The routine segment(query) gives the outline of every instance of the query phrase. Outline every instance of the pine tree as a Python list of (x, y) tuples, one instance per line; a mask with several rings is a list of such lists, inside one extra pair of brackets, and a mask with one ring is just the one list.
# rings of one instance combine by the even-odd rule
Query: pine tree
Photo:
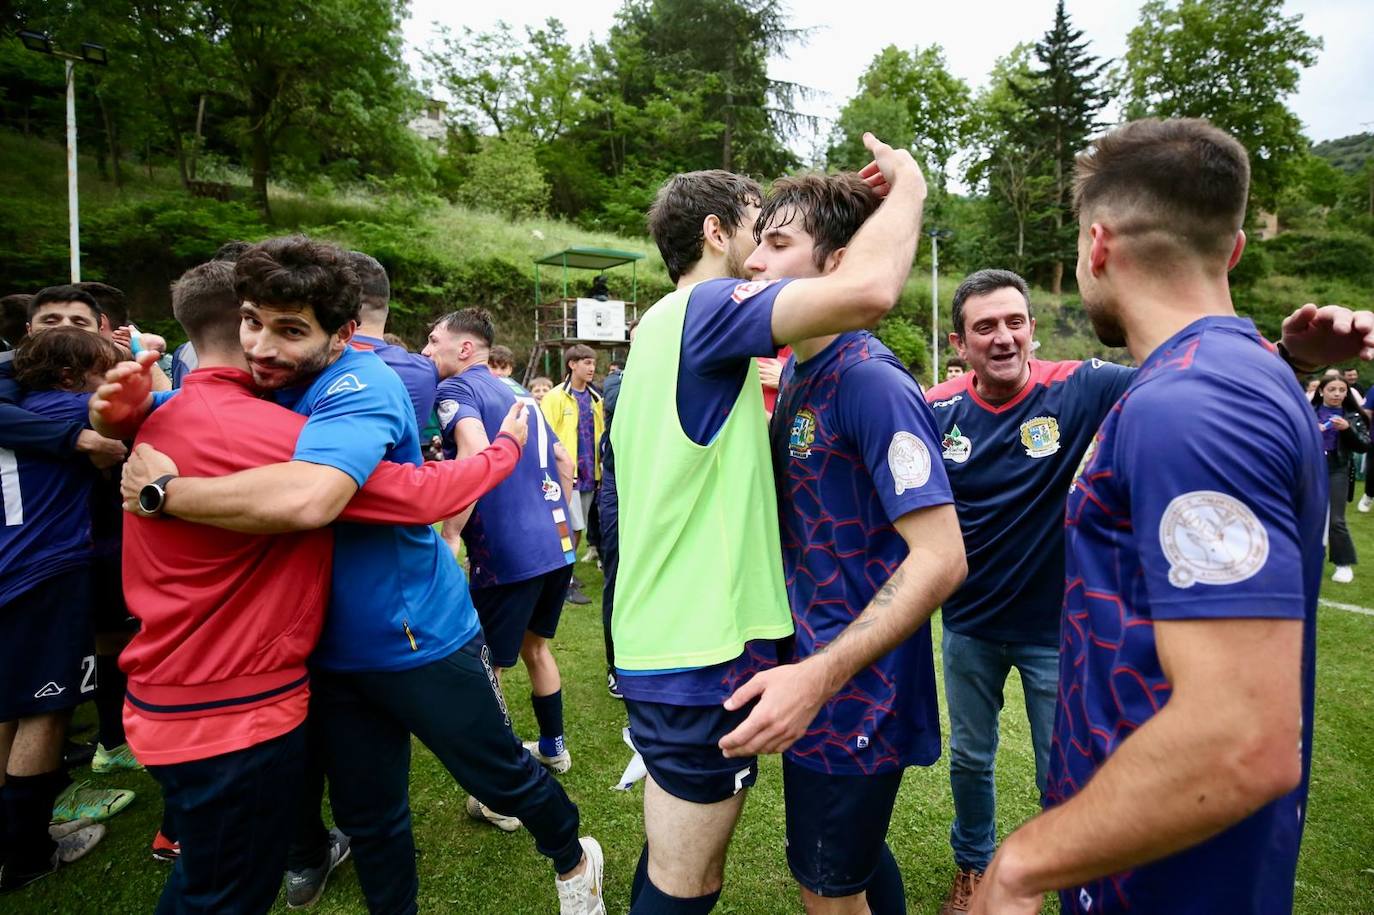
[(1035, 57), (1041, 66), (1032, 70), (1032, 79), (1024, 85), (1012, 85), (1027, 111), (1025, 146), (1039, 150), (1052, 200), (1046, 219), (1034, 232), (1036, 252), (1048, 267), (1051, 292), (1061, 293), (1065, 261), (1074, 255), (1076, 228), (1071, 212), (1071, 188), (1075, 157), (1102, 126), (1098, 117), (1108, 98), (1102, 86), (1102, 76), (1109, 63), (1088, 53), (1082, 30), (1072, 28), (1063, 0), (1058, 1), (1053, 27), (1035, 45)]

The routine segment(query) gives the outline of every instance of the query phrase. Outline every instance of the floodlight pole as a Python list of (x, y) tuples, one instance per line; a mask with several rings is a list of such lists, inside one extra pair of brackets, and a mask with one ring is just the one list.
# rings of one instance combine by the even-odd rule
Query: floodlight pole
[(79, 238), (78, 174), (77, 167), (77, 132), (75, 112), (75, 102), (74, 61), (68, 58), (65, 62), (66, 88), (66, 144), (69, 210), (70, 282), (79, 283), (81, 274)]
[(933, 229), (929, 232), (932, 243), (932, 299), (931, 303), (932, 311), (932, 340), (931, 351), (932, 373), (932, 387), (938, 384), (939, 357), (938, 334), (938, 245), (939, 235), (938, 230)]

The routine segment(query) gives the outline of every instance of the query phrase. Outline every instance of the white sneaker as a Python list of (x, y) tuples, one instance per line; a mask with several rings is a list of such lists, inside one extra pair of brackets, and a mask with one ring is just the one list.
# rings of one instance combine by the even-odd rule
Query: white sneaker
[(560, 905), (560, 915), (605, 915), (606, 910), (602, 896), (602, 885), (604, 856), (599, 843), (593, 837), (581, 837), (580, 843), (584, 852), (586, 867), (582, 873), (568, 880), (555, 879)]
[(88, 817), (77, 820), (48, 827), (50, 836), (58, 845), (54, 856), (63, 864), (70, 864), (85, 856), (106, 835), (106, 827), (102, 824), (95, 824)]
[(1361, 497), (1357, 506), (1357, 510), (1362, 513), (1368, 513), (1374, 505), (1374, 499), (1371, 499), (1370, 495), (1366, 494)]
[(1337, 566), (1334, 571), (1331, 577), (1332, 581), (1338, 583), (1351, 583), (1353, 580), (1353, 568), (1350, 566)]
[(473, 819), (486, 822), (506, 832), (513, 832), (519, 830), (523, 823), (516, 817), (502, 815), (485, 806), (474, 797), (468, 796), (466, 804), (466, 812)]
[(555, 774), (567, 773), (571, 766), (571, 757), (566, 745), (562, 752), (553, 756), (545, 756), (540, 752), (538, 740), (522, 742), (524, 747), (539, 762)]

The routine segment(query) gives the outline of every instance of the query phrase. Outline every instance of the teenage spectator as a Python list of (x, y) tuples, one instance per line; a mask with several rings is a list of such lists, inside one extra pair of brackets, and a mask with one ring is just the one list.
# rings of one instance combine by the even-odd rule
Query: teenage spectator
[[(95, 693), (97, 672), (91, 629), (91, 501), (98, 474), (87, 461), (72, 458), (58, 460), (0, 450), (0, 486), (4, 523), (0, 528), (0, 766), (0, 823), (6, 831), (0, 849), (0, 892), (15, 890), (84, 855), (102, 837), (105, 827), (86, 825), (50, 833), (49, 826), (55, 806), (73, 806), (74, 798), (60, 799), (70, 782), (61, 765), (61, 749), (71, 710)], [(84, 424), (88, 399), (103, 375), (122, 357), (115, 345), (87, 328), (65, 327), (32, 333), (15, 354), (15, 378), (27, 391), (22, 408), (46, 416)], [(117, 791), (98, 799), (86, 798), (82, 815), (110, 816), (133, 801), (133, 792)], [(103, 811), (89, 800), (104, 800), (109, 806)]]
[(956, 378), (964, 374), (967, 364), (961, 357), (951, 357), (946, 363), (945, 381)]
[(1336, 567), (1331, 579), (1339, 584), (1353, 581), (1353, 567), (1357, 561), (1356, 551), (1346, 523), (1346, 505), (1353, 497), (1355, 489), (1355, 458), (1369, 450), (1370, 440), (1367, 426), (1352, 390), (1342, 377), (1325, 378), (1312, 400), (1317, 415), (1330, 478), (1330, 508), (1328, 537), (1330, 560)]
[(537, 403), (541, 403), (544, 397), (553, 388), (553, 383), (551, 379), (543, 376), (538, 376), (531, 380), (529, 388), (530, 393)]
[[(579, 545), (579, 532), (586, 531), (600, 475), (599, 444), (604, 431), (604, 420), (601, 395), (591, 386), (596, 370), (595, 351), (585, 344), (575, 344), (566, 350), (564, 356), (566, 369), (563, 382), (553, 387), (539, 402), (540, 409), (572, 458), (576, 470), (573, 491), (568, 494), (569, 512), (572, 524), (574, 549)], [(587, 604), (591, 601), (582, 591), (575, 576), (569, 588), (568, 601), (577, 604)]]

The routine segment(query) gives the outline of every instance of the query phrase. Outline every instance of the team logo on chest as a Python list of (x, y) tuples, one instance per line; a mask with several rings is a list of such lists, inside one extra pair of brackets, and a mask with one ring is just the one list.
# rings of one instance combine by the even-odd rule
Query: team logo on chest
[(1020, 426), (1020, 437), (1029, 457), (1038, 458), (1052, 455), (1060, 450), (1060, 434), (1059, 425), (1056, 418), (1051, 416), (1039, 416), (1026, 421)]
[(803, 460), (809, 458), (811, 453), (811, 448), (815, 440), (817, 426), (815, 414), (810, 410), (804, 408), (798, 412), (793, 421), (789, 438), (789, 452), (792, 457)]
[(971, 455), (972, 445), (971, 440), (963, 435), (956, 424), (942, 439), (942, 455), (943, 459), (959, 464), (966, 462)]
[(931, 459), (929, 451), (921, 439), (909, 432), (901, 431), (894, 434), (888, 449), (888, 465), (894, 481), (896, 495), (901, 495), (906, 491), (920, 488), (928, 481), (931, 469)]
[(1245, 581), (1261, 570), (1267, 560), (1269, 549), (1267, 531), (1253, 511), (1241, 501), (1225, 493), (1202, 490), (1183, 494), (1172, 499), (1160, 520), (1159, 533), (1161, 549), (1170, 566), (1169, 583), (1178, 588), (1189, 588), (1195, 584), (1224, 585)]

